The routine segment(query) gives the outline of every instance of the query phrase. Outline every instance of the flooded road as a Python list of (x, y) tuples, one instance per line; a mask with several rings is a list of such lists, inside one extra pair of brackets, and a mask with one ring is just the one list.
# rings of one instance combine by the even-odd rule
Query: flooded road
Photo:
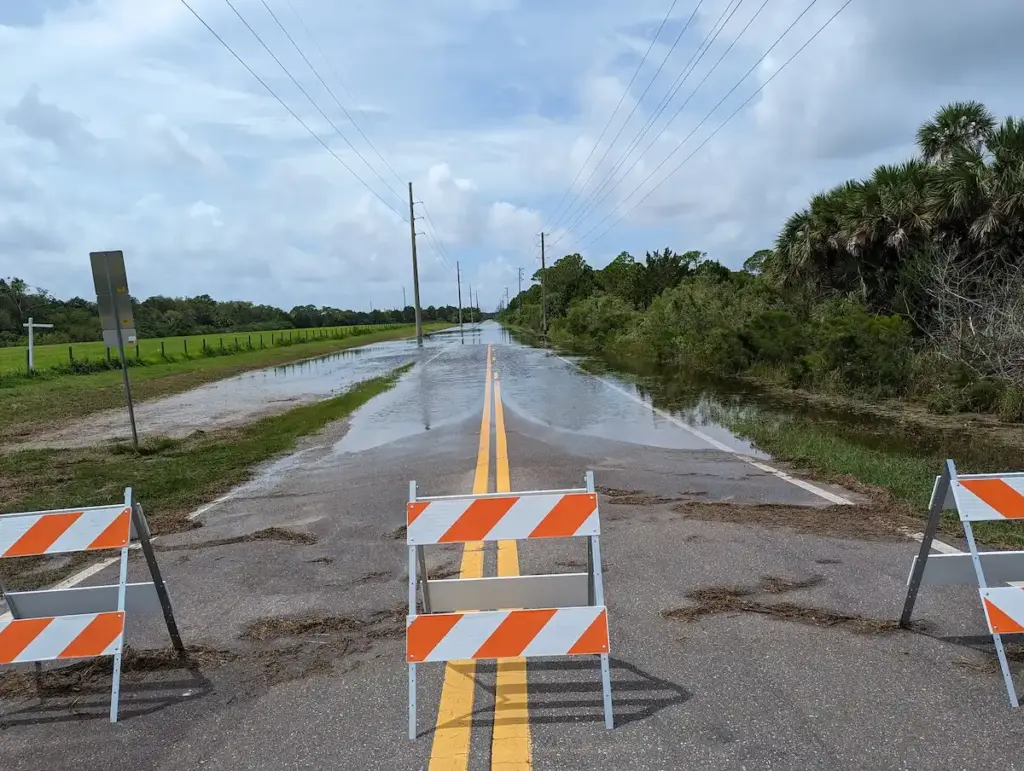
[[(152, 768), (167, 771), (303, 768), (424, 769), (534, 768), (540, 771), (665, 768), (764, 769), (1014, 768), (1020, 736), (1020, 716), (1008, 708), (988, 651), (966, 642), (981, 629), (977, 593), (922, 592), (918, 610), (928, 632), (898, 630), (895, 621), (918, 546), (876, 501), (859, 506), (851, 493), (781, 469), (729, 430), (733, 415), (755, 408), (749, 396), (617, 373), (518, 343), (495, 323), (433, 335), (420, 350), (410, 343), (385, 344), (295, 369), (286, 385), (270, 371), (241, 379), (251, 401), (325, 398), (359, 379), (416, 361), (392, 389), (257, 472), (255, 479), (189, 514), (193, 527), (160, 534), (156, 549), (184, 640), (196, 657), (188, 675), (177, 661), (129, 664), (122, 683), (117, 753), (111, 757), (107, 718), (109, 683), (92, 667), (97, 695), (84, 693), (78, 674), (51, 680), (43, 704), (29, 673), (16, 682), (0, 680), (0, 721), (6, 767), (28, 771)], [(484, 658), (471, 669), (436, 663), (417, 668), (418, 738), (408, 740), (407, 624), (410, 556), (407, 543), (409, 481), (425, 496), (577, 488), (588, 470), (594, 473), (600, 508), (600, 550), (608, 621), (614, 730), (605, 730), (597, 658), (530, 658), (513, 681), (508, 668)], [(588, 551), (580, 539), (533, 539), (431, 547), (422, 557), (429, 580), (534, 576), (585, 569)], [(167, 650), (160, 618), (129, 623), (132, 648)], [(114, 564), (67, 579), (66, 585), (111, 583), (117, 575)], [(203, 403), (201, 388), (184, 403)]]

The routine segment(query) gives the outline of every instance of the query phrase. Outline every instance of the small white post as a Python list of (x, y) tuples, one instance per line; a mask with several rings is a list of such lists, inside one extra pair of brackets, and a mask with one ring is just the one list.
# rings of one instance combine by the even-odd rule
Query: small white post
[(34, 371), (34, 333), (35, 329), (53, 329), (55, 325), (49, 324), (35, 324), (33, 317), (29, 317), (28, 323), (22, 325), (28, 329), (28, 369), (30, 373)]
[(34, 319), (30, 316), (27, 325), (28, 331), (28, 366), (29, 372), (34, 372)]

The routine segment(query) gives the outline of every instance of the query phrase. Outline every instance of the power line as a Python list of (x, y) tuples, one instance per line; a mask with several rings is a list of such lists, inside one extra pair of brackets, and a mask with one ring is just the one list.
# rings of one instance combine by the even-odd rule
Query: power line
[(180, 0), (183, 4), (218, 41), (263, 87), (285, 110), (357, 180), (383, 204), (400, 218), (404, 223), (408, 220), (400, 213), (375, 191), (328, 145), (324, 142), (322, 138), (307, 125), (255, 71), (242, 59), (186, 0)]
[[(374, 144), (317, 71), (267, 4), (266, 0), (260, 0), (271, 15), (335, 102), (379, 159), (401, 185), (405, 184), (394, 168)], [(356, 103), (356, 99), (345, 85), (337, 71), (296, 8), (291, 0), (286, 0), (289, 7), (339, 84), (344, 89), (351, 100)], [(433, 233), (425, 233), (433, 243), (429, 243), (431, 250), (448, 271), (452, 272), (450, 260), (439, 233), (429, 216), (425, 204), (421, 203), (427, 216), (427, 223)], [(401, 198), (401, 195), (385, 182), (391, 191)], [(356, 109), (365, 117), (361, 110)]]
[[(348, 88), (306, 24), (291, 0), (286, 0), (289, 7), (313, 44), (341, 87), (354, 104), (358, 105), (357, 100)], [(339, 101), (329, 87), (324, 83), (325, 87), (362, 137), (381, 161), (392, 173), (400, 186), (404, 184), (403, 180), (387, 160), (364, 132), (360, 126)], [(366, 116), (358, 106), (354, 107), (365, 120)]]
[[(659, 188), (695, 155), (759, 94), (843, 12), (854, 0), (847, 0), (817, 31), (742, 103), (692, 152), (675, 167), (642, 198), (596, 237), (582, 245), (587, 246), (599, 241), (641, 205)], [(817, 0), (813, 0), (797, 18), (764, 54), (694, 129), (650, 175), (623, 200), (623, 204), (637, 192), (708, 119), (770, 53), (803, 16), (807, 13)], [(614, 210), (578, 240), (582, 241), (614, 214)]]
[(398, 194), (373, 167), (336, 125), (311, 96), (277, 56), (262, 39), (245, 18), (229, 0), (224, 1), (278, 65), (312, 105), (331, 126), (338, 135), (353, 151), (383, 184), (393, 193)]
[[(598, 187), (593, 192), (589, 199), (589, 204), (580, 207), (576, 217), (565, 229), (570, 231), (586, 220), (611, 194), (624, 181), (626, 174), (616, 180), (615, 175), (646, 135), (688, 78), (693, 72), (735, 15), (744, 0), (738, 0), (731, 10), (728, 4), (712, 29), (691, 58), (692, 66), (688, 63), (688, 68), (670, 91), (668, 96), (659, 107)], [(766, 6), (769, 0), (765, 0), (717, 61), (637, 158), (637, 163), (652, 148), (735, 46)]]
[[(704, 0), (700, 0), (695, 7), (689, 18), (670, 47), (654, 75), (634, 104), (632, 109), (627, 117), (620, 126), (615, 136), (606, 148), (599, 161), (595, 165), (580, 189), (573, 198), (574, 202), (579, 199), (583, 192), (612, 149), (661, 72), (695, 17)], [(563, 218), (571, 218), (574, 206), (572, 203), (555, 224), (556, 227)]]
[(633, 74), (631, 79), (622, 93), (617, 104), (604, 127), (598, 139), (593, 146), (590, 152), (554, 210), (552, 217), (556, 215), (569, 194), (573, 189), (580, 176), (604, 137), (635, 80), (642, 68), (676, 5), (679, 0), (673, 0), (668, 10), (648, 48)]
[(427, 225), (433, 231), (434, 237), (440, 249), (438, 256), (443, 265), (451, 272), (452, 270), (446, 250), (444, 248), (438, 229), (436, 228), (425, 203), (421, 201), (420, 203), (424, 213)]

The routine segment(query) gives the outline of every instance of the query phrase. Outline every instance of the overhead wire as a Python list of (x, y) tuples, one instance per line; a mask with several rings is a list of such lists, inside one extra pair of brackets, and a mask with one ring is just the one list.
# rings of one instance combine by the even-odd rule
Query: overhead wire
[(616, 143), (672, 55), (695, 17), (704, 0), (699, 0), (689, 18), (682, 28), (663, 58), (654, 75), (640, 95), (635, 101), (629, 114), (620, 126), (615, 136), (605, 149), (601, 157), (591, 170), (589, 175), (575, 195), (572, 202), (553, 227), (557, 227), (564, 217), (573, 218), (574, 202), (579, 200), (589, 183)]
[[(623, 91), (614, 109), (597, 140), (559, 202), (552, 214), (552, 218), (558, 213), (569, 194), (571, 193), (584, 170), (607, 132), (641, 70), (679, 0), (672, 0), (671, 4), (649, 45), (647, 50), (642, 58), (629, 82)], [(550, 229), (555, 229), (553, 225)]]
[[(628, 210), (621, 215), (596, 237), (584, 242), (588, 236), (614, 214), (619, 206), (575, 242), (582, 243), (581, 248), (597, 243), (641, 205), (669, 179), (673, 176), (730, 122), (821, 34), (854, 0), (846, 0), (832, 16), (828, 19), (769, 77), (752, 93), (723, 121), (685, 158)], [(619, 205), (620, 207), (650, 180), (653, 176), (728, 98), (771, 52), (796, 24), (811, 8), (817, 0), (813, 0), (797, 18), (765, 53), (694, 129), (645, 180), (638, 185)]]
[[(265, 0), (260, 0), (282, 31), (341, 110), (384, 165), (401, 185), (405, 184), (394, 168), (369, 138), (310, 61), (280, 20)], [(440, 234), (430, 218), (425, 205), (421, 203), (427, 216), (427, 223), (430, 229), (424, 233), (428, 239), (428, 245), (438, 260), (451, 274), (455, 273), (450, 263), (450, 259), (444, 246)], [(286, 0), (288, 5), (318, 52), (339, 83), (354, 103), (356, 100), (344, 84), (333, 65), (291, 1)], [(404, 197), (386, 182), (384, 182), (397, 197)]]
[(391, 205), (364, 180), (279, 96), (206, 21), (186, 0), (179, 0), (217, 40), (303, 128), (357, 180), (386, 207), (398, 216), (404, 223), (409, 220)]
[[(273, 51), (269, 47), (241, 13), (237, 9), (231, 0), (223, 0), (229, 7), (293, 83), (340, 137), (380, 181), (394, 194), (401, 200), (404, 200), (377, 171), (342, 132), (326, 113), (312, 97)], [(264, 2), (265, 7), (270, 10), (268, 6)]]
[[(335, 79), (355, 106), (356, 111), (366, 118), (365, 113), (358, 107), (358, 103), (351, 91), (347, 87), (334, 66), (297, 10), (291, 0), (286, 0), (289, 7), (310, 40), (333, 75)], [(333, 92), (314, 69), (314, 72), (325, 88), (345, 114), (368, 145), (401, 185), (405, 183), (385, 157), (377, 148), (349, 112), (340, 102)], [(285, 32), (291, 41), (291, 36)]]
[[(589, 202), (580, 208), (572, 222), (566, 226), (566, 231), (571, 231), (587, 219), (612, 193), (625, 180), (626, 174), (616, 180), (616, 174), (649, 131), (696, 67), (709, 51), (745, 0), (738, 0), (734, 6), (729, 1), (720, 17), (699, 47), (687, 69), (669, 94), (631, 143), (589, 198)], [(635, 160), (639, 162), (664, 134), (739, 41), (768, 4), (769, 0), (765, 0), (702, 79)]]

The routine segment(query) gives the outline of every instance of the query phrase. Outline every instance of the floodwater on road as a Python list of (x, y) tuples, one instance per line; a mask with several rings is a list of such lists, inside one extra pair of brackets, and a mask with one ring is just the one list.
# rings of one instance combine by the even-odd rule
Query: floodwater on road
[[(707, 401), (669, 412), (653, 409), (649, 394), (631, 380), (608, 372), (597, 377), (582, 370), (576, 360), (520, 343), (494, 321), (476, 327), (472, 338), (460, 339), (458, 330), (434, 336), (438, 349), (425, 356), (430, 365), (416, 368), (391, 391), (375, 400), (352, 417), (350, 429), (334, 448), (340, 453), (360, 452), (468, 419), (478, 420), (482, 403), (484, 375), (482, 344), (493, 344), (495, 372), (500, 375), (503, 408), (547, 431), (551, 439), (578, 442), (581, 436), (608, 439), (667, 449), (698, 450), (725, 449), (758, 457), (766, 457), (713, 419), (714, 402)], [(457, 345), (461, 342), (477, 343), (473, 345)]]
[[(140, 439), (156, 437), (182, 438), (198, 430), (214, 430), (242, 425), (264, 416), (281, 413), (300, 405), (334, 397), (361, 381), (383, 375), (402, 365), (429, 359), (448, 338), (442, 333), (425, 337), (423, 349), (418, 348), (414, 339), (380, 342), (294, 363), (254, 371), (208, 384), (183, 393), (135, 404), (136, 418)], [(19, 448), (66, 447), (81, 447), (108, 442), (130, 440), (130, 426), (125, 408), (96, 413), (55, 431), (37, 437)], [(473, 334), (467, 329), (466, 338)]]

